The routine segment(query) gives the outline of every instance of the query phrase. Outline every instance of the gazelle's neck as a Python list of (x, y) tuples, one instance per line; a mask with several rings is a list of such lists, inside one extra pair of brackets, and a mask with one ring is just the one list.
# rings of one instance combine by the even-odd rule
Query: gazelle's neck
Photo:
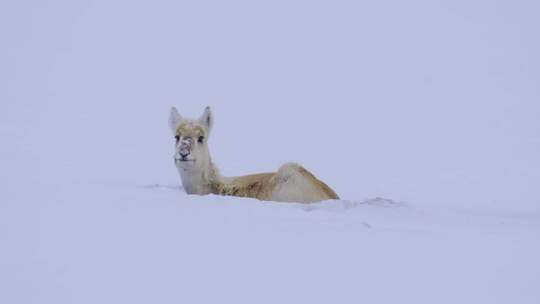
[(204, 195), (209, 194), (215, 192), (216, 184), (222, 183), (222, 178), (217, 168), (209, 158), (208, 161), (202, 166), (188, 170), (178, 167), (177, 168), (181, 176), (182, 184), (187, 194), (191, 194)]

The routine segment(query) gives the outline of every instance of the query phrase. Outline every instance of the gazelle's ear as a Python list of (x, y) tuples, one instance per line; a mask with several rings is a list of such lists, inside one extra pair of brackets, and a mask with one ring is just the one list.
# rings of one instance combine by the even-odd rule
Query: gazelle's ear
[(206, 107), (203, 114), (202, 115), (199, 119), (199, 123), (206, 127), (208, 133), (210, 133), (213, 126), (213, 115), (212, 115), (210, 107)]
[(176, 134), (176, 130), (178, 126), (178, 125), (182, 119), (181, 115), (180, 115), (175, 107), (172, 107), (170, 111), (169, 122), (169, 126), (174, 135)]

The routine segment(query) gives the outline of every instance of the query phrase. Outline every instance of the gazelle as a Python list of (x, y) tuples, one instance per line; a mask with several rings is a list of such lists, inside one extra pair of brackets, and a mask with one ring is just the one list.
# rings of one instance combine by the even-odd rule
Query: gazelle
[(338, 195), (328, 186), (303, 167), (294, 163), (283, 164), (276, 173), (265, 173), (235, 177), (222, 177), (212, 161), (208, 146), (208, 140), (213, 124), (213, 118), (210, 108), (206, 107), (201, 117), (197, 120), (182, 117), (174, 106), (170, 111), (169, 124), (175, 139), (175, 148), (174, 161), (180, 175), (183, 187), (187, 193), (200, 195), (213, 194), (254, 198), (267, 201), (290, 202), (309, 203), (333, 199), (339, 199)]

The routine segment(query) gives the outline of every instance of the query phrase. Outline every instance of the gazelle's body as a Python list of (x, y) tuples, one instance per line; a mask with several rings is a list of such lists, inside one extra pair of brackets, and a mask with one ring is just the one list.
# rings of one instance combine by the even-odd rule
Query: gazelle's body
[(337, 194), (323, 182), (319, 180), (310, 172), (298, 164), (290, 163), (283, 165), (276, 173), (266, 173), (235, 177), (224, 177), (220, 175), (218, 169), (212, 162), (208, 148), (207, 139), (213, 124), (213, 119), (210, 109), (206, 108), (202, 118), (195, 120), (182, 118), (174, 107), (172, 107), (169, 122), (170, 127), (176, 139), (175, 152), (175, 164), (180, 174), (183, 186), (187, 193), (200, 195), (213, 194), (255, 198), (261, 200), (285, 202), (293, 202), (308, 203), (339, 198)]

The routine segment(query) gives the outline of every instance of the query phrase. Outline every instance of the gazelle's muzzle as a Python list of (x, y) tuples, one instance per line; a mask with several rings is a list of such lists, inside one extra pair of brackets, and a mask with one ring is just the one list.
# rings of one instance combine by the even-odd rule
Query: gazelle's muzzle
[(189, 161), (188, 157), (191, 153), (193, 144), (193, 139), (189, 137), (188, 137), (181, 140), (178, 150), (176, 159), (183, 161)]

